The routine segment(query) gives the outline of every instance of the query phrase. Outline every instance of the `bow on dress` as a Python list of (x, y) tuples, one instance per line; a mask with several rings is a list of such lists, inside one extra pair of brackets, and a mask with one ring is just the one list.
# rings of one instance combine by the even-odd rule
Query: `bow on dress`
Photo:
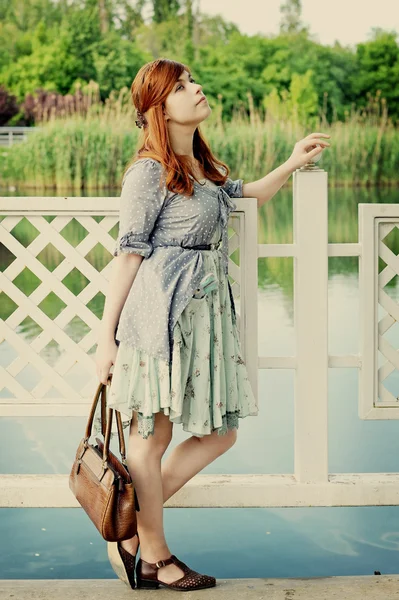
[[(228, 235), (227, 226), (230, 212), (234, 211), (236, 209), (236, 205), (224, 189), (220, 188), (218, 192), (218, 196), (220, 209), (220, 217), (222, 233), (222, 243), (221, 248), (223, 265), (225, 274), (228, 275)], [(207, 294), (209, 293), (218, 287), (218, 282), (212, 272), (209, 272), (204, 275), (200, 282), (198, 289)]]

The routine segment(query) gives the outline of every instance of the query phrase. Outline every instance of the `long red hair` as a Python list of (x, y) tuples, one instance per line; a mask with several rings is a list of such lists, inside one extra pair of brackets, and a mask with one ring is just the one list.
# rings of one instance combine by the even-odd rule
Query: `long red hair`
[[(194, 187), (190, 176), (196, 179), (189, 158), (182, 155), (176, 155), (170, 143), (167, 126), (163, 113), (164, 102), (185, 69), (191, 77), (191, 71), (185, 64), (165, 58), (159, 58), (142, 66), (137, 73), (131, 86), (131, 96), (133, 104), (137, 110), (144, 114), (146, 123), (142, 129), (137, 151), (128, 164), (125, 171), (140, 158), (152, 158), (160, 162), (164, 168), (165, 182), (167, 189), (173, 192), (189, 196), (193, 195)], [(193, 155), (199, 161), (205, 177), (212, 181), (217, 185), (223, 185), (226, 181), (230, 171), (227, 165), (215, 157), (197, 126), (193, 138)], [(224, 175), (220, 170), (221, 166), (224, 170)]]

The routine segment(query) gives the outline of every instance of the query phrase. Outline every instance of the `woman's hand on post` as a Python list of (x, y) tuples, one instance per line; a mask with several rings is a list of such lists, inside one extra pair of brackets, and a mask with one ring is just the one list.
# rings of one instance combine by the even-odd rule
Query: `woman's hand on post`
[(298, 141), (295, 145), (292, 153), (286, 163), (290, 168), (293, 171), (303, 166), (309, 162), (327, 147), (329, 147), (330, 143), (320, 138), (330, 138), (330, 135), (323, 133), (311, 133), (306, 137)]

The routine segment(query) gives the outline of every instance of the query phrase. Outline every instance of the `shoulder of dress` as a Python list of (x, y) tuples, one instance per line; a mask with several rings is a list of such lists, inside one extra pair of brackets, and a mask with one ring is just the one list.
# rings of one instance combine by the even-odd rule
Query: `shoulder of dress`
[(162, 166), (160, 162), (152, 158), (148, 157), (144, 157), (138, 159), (129, 167), (125, 173), (123, 178), (122, 185), (123, 186), (128, 176), (129, 176), (134, 172), (138, 170), (144, 174), (150, 170), (154, 172), (160, 172)]
[(147, 163), (155, 165), (153, 166), (160, 165), (161, 165), (160, 161), (150, 157), (141, 157), (143, 158), (139, 158), (132, 166), (137, 165), (135, 164)]

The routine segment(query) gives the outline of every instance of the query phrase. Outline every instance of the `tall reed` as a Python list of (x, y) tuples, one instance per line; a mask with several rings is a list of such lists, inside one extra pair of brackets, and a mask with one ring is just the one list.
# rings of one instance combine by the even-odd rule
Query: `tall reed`
[[(216, 155), (228, 164), (233, 178), (242, 178), (248, 181), (260, 178), (288, 159), (296, 142), (312, 132), (325, 132), (331, 135), (331, 146), (325, 151), (318, 165), (329, 172), (329, 184), (333, 186), (396, 186), (398, 181), (399, 151), (399, 134), (388, 115), (386, 102), (378, 92), (375, 98), (370, 96), (368, 104), (364, 109), (357, 109), (353, 106), (346, 112), (344, 122), (335, 118), (329, 124), (323, 109), (318, 116), (299, 123), (295, 116), (291, 119), (280, 117), (270, 110), (256, 108), (248, 92), (248, 112), (240, 104), (229, 119), (224, 119), (220, 96), (213, 107), (211, 115), (201, 126)], [(1, 184), (14, 185), (21, 189), (51, 189), (57, 192), (72, 190), (76, 193), (112, 188), (119, 188), (124, 167), (135, 152), (140, 132), (134, 124), (135, 112), (130, 102), (129, 91), (126, 87), (110, 96), (104, 104), (100, 102), (97, 83), (91, 82), (84, 100), (66, 103), (62, 110), (52, 107), (38, 115), (39, 128), (29, 134), (27, 142), (13, 146), (2, 158), (0, 169)]]

